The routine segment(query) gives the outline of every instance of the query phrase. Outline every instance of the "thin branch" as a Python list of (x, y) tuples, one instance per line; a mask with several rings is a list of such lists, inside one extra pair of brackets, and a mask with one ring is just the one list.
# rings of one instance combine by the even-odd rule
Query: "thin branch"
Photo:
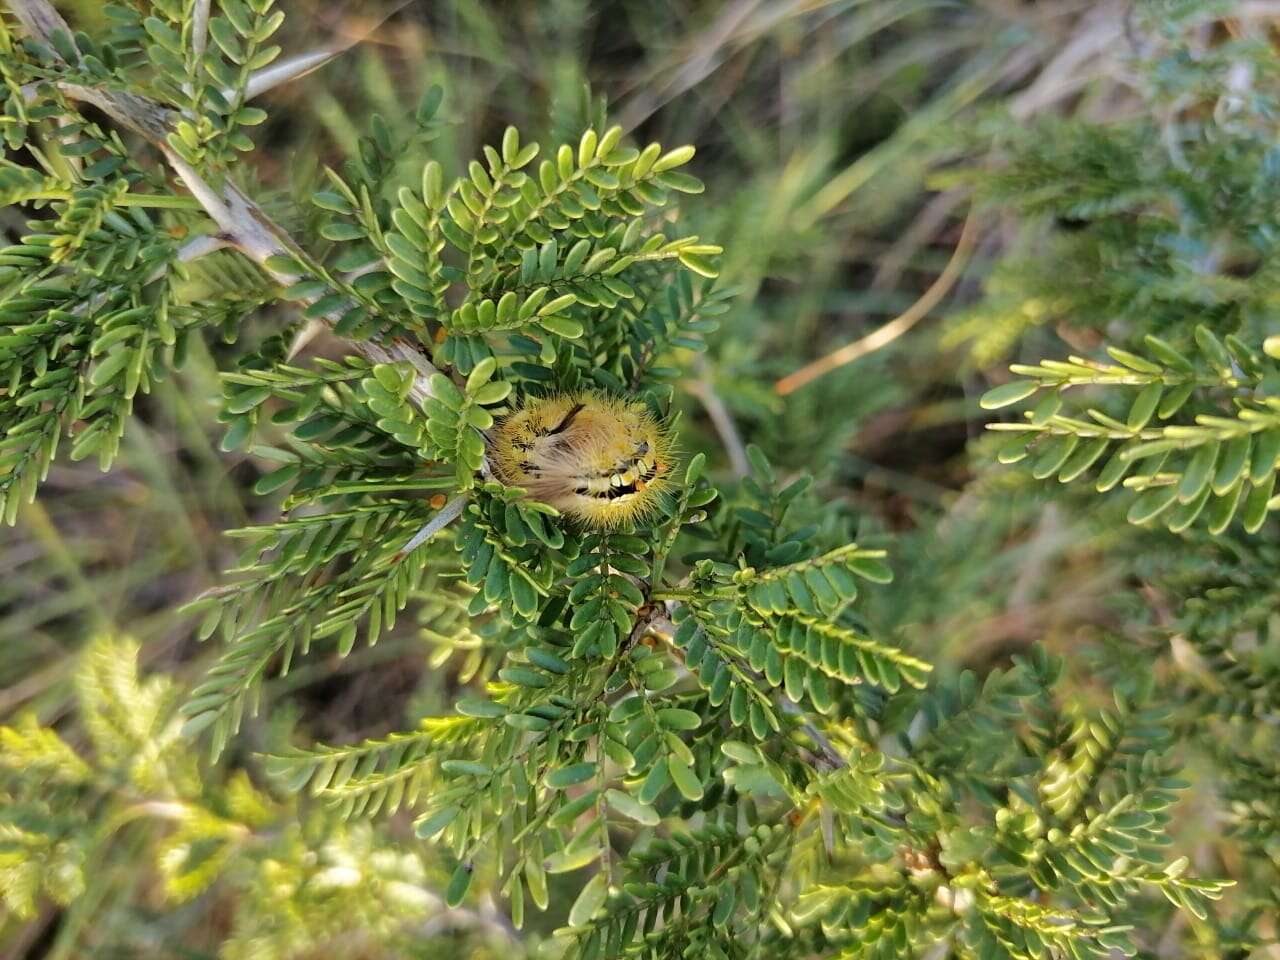
[[(232, 240), (237, 248), (256, 262), (270, 275), (285, 287), (298, 281), (298, 277), (269, 263), (272, 256), (289, 256), (297, 246), (275, 223), (231, 182), (226, 182), (221, 193), (215, 190), (165, 142), (159, 145), (169, 164), (225, 235)], [(418, 404), (432, 395), (429, 379), (439, 371), (420, 351), (405, 341), (397, 340), (385, 344), (373, 341), (350, 341), (352, 346), (374, 363), (409, 362), (416, 374), (409, 393)], [(323, 315), (323, 319), (332, 324), (337, 322), (351, 306), (345, 303)], [(316, 297), (303, 302), (315, 302)]]
[(210, 14), (212, 0), (195, 0), (194, 8), (192, 12), (191, 33), (191, 44), (194, 57), (198, 60), (203, 57), (207, 45)]
[(808, 720), (807, 716), (803, 710), (783, 695), (779, 695), (774, 698), (775, 702), (784, 713), (801, 720), (800, 728), (814, 743), (819, 749), (824, 759), (835, 769), (842, 769), (848, 766), (846, 759), (839, 753), (829, 739)]
[(956, 190), (938, 194), (927, 203), (912, 222), (893, 243), (882, 257), (870, 282), (870, 289), (876, 291), (892, 290), (896, 288), (911, 259), (940, 232), (964, 198), (961, 191)]
[(417, 936), (423, 940), (452, 930), (465, 929), (482, 931), (492, 939), (497, 939), (516, 946), (520, 945), (519, 935), (508, 919), (495, 907), (491, 900), (483, 904), (481, 909), (475, 910), (463, 907), (448, 907), (439, 895), (421, 886), (418, 890), (425, 903), (436, 911), (432, 917), (424, 921), (417, 929)]
[[(385, 11), (379, 19), (356, 35), (318, 49), (290, 57), (254, 72), (250, 75), (245, 92), (245, 100), (251, 100), (277, 87), (315, 71), (366, 39), (392, 16), (410, 4), (414, 0), (402, 0)], [(235, 91), (225, 87), (222, 94), (229, 100)]]
[[(186, 243), (177, 251), (176, 260), (180, 262), (190, 262), (221, 249), (231, 246), (230, 240), (217, 234), (196, 237)], [(76, 316), (92, 316), (108, 301), (125, 288), (118, 285), (107, 290), (100, 291), (78, 305), (73, 312)], [(160, 281), (168, 272), (169, 264), (164, 263), (150, 273), (144, 282), (148, 285)]]
[[(253, 260), (285, 287), (296, 282), (299, 277), (266, 264), (272, 256), (287, 256), (301, 248), (252, 201), (227, 179), (220, 189), (215, 189), (166, 142), (172, 128), (173, 112), (143, 97), (61, 82), (57, 88), (70, 98), (94, 104), (119, 124), (142, 135), (162, 152), (166, 162), (217, 225), (229, 244)], [(350, 341), (352, 347), (374, 362), (408, 361), (417, 373), (409, 395), (419, 403), (432, 395), (428, 379), (439, 371), (422, 352), (407, 342), (376, 343), (371, 341)], [(4, 0), (34, 38), (50, 46), (53, 33), (70, 28), (47, 0)], [(348, 311), (351, 304), (343, 304), (327, 313), (323, 318), (332, 325)]]
[[(177, 251), (176, 260), (180, 262), (190, 262), (232, 245), (227, 238), (215, 234), (198, 236), (187, 242)], [(166, 263), (161, 265), (148, 276), (146, 281), (147, 285), (163, 279), (170, 266)], [(104, 302), (109, 298), (110, 294), (99, 294), (90, 300), (86, 312), (92, 314)]]
[(181, 262), (190, 262), (217, 251), (231, 246), (231, 241), (227, 238), (218, 234), (197, 236), (188, 241), (178, 250), (177, 259)]
[(323, 321), (313, 319), (307, 321), (297, 332), (293, 337), (286, 355), (286, 360), (291, 361), (315, 339), (327, 326)]
[(20, 23), (31, 36), (50, 46), (52, 36), (59, 31), (65, 32), (68, 36), (72, 35), (68, 23), (53, 6), (45, 0), (9, 0), (8, 5)]
[[(245, 89), (245, 100), (251, 100), (283, 84), (306, 75), (322, 67), (348, 49), (349, 45), (324, 48), (297, 55), (263, 68), (251, 74)], [(224, 98), (230, 99), (234, 92), (229, 87), (223, 90)]]
[(788, 395), (830, 372), (884, 347), (907, 332), (932, 311), (944, 298), (961, 276), (976, 242), (978, 217), (972, 208), (951, 258), (941, 274), (916, 302), (900, 315), (866, 336), (830, 353), (777, 381), (774, 386), (775, 392), (782, 396)]
[(440, 532), (460, 516), (470, 499), (470, 493), (462, 493), (455, 496), (444, 505), (432, 520), (422, 527), (410, 540), (393, 558), (392, 562), (397, 562)]
[(728, 455), (734, 476), (741, 479), (749, 474), (750, 468), (743, 441), (732, 415), (714, 387), (705, 358), (699, 356), (696, 364), (700, 378), (688, 383), (687, 387), (702, 403)]
[[(1009, 111), (1013, 116), (1023, 120), (1039, 115), (1054, 104), (1069, 96), (1095, 76), (1102, 73), (1115, 74), (1123, 69), (1114, 55), (1121, 50), (1119, 43), (1123, 38), (1125, 26), (1124, 9), (1127, 3), (1118, 1), (1113, 3), (1100, 4), (1092, 9), (1074, 29), (1072, 37), (1039, 72), (1034, 82), (1010, 100)], [(1096, 60), (1096, 66), (1088, 67)]]
[[(101, 89), (68, 82), (58, 82), (55, 87), (70, 99), (86, 102), (96, 106), (118, 123), (158, 145), (163, 142), (171, 128), (172, 111), (140, 96), (125, 92), (111, 92)], [(32, 0), (6, 0), (10, 5), (21, 2), (32, 2)]]
[(220, 192), (211, 187), (191, 165), (166, 143), (160, 146), (168, 164), (225, 235), (233, 241), (236, 247), (260, 265), (282, 285), (291, 285), (299, 279), (298, 275), (267, 266), (266, 260), (274, 256), (291, 256), (290, 251), (279, 238), (279, 228), (269, 221), (259, 208), (228, 181)]

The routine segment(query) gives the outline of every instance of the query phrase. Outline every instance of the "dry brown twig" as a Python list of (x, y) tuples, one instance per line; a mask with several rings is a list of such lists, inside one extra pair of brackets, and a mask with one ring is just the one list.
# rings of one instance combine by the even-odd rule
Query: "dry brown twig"
[(934, 282), (906, 311), (869, 334), (816, 360), (776, 382), (774, 388), (777, 395), (786, 396), (830, 372), (884, 347), (907, 332), (932, 311), (943, 299), (961, 277), (976, 243), (978, 233), (976, 212), (971, 208), (950, 261)]

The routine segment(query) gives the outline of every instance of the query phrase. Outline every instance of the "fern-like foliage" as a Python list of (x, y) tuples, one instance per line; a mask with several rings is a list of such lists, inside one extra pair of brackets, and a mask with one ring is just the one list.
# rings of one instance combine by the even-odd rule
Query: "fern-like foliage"
[[(1173, 532), (1185, 530), (1203, 516), (1210, 533), (1222, 533), (1238, 515), (1245, 531), (1256, 532), (1279, 502), (1273, 499), (1276, 463), (1280, 450), (1280, 406), (1268, 394), (1280, 380), (1280, 371), (1269, 358), (1230, 336), (1225, 346), (1207, 327), (1196, 328), (1197, 362), (1152, 335), (1147, 338), (1150, 357), (1110, 347), (1110, 363), (1077, 358), (1013, 368), (1027, 377), (994, 388), (982, 398), (983, 407), (996, 409), (1046, 391), (1024, 423), (992, 425), (1020, 435), (1000, 450), (1001, 461), (1014, 462), (1033, 456), (1032, 475), (1038, 479), (1053, 477), (1064, 483), (1076, 480), (1107, 456), (1095, 479), (1101, 493), (1118, 486), (1138, 492), (1127, 513), (1131, 522), (1142, 523), (1158, 518)], [(1090, 407), (1077, 417), (1063, 412), (1065, 389), (1083, 385), (1132, 389), (1125, 411)]]
[[(275, 78), (283, 13), (269, 0), (172, 0), (112, 6), (101, 38), (68, 30), (46, 0), (23, 0), (0, 29), (6, 157), (0, 165), (0, 200), (32, 217), (0, 256), (0, 507), (11, 524), (70, 436), (71, 455), (112, 463), (139, 397), (220, 334), (222, 448), (258, 472), (254, 493), (279, 503), (228, 534), (242, 549), (221, 582), (185, 606), (207, 653), (193, 682), (139, 674), (137, 645), (107, 638), (91, 644), (75, 681), (76, 735), (33, 716), (0, 729), (0, 896), (13, 915), (93, 908), (99, 865), (127, 843), (142, 849), (163, 905), (231, 902), (211, 947), (230, 957), (397, 955), (447, 948), (538, 943), (565, 960), (623, 957), (857, 957), (1104, 958), (1152, 949), (1148, 930), (1184, 923), (1236, 943), (1224, 863), (1203, 862), (1201, 879), (1171, 846), (1188, 718), (1175, 708), (1188, 689), (1216, 722), (1275, 719), (1274, 666), (1236, 643), (1274, 618), (1260, 586), (1227, 560), (1145, 643), (1184, 642), (1203, 663), (1207, 682), (1072, 677), (1080, 662), (1031, 643), (980, 673), (933, 663), (910, 632), (887, 629), (875, 602), (894, 582), (895, 550), (874, 523), (857, 535), (823, 510), (808, 475), (783, 475), (751, 444), (737, 480), (716, 483), (703, 451), (669, 456), (690, 363), (734, 301), (718, 278), (721, 248), (698, 237), (694, 148), (635, 141), (593, 107), (580, 130), (540, 145), (511, 126), (461, 162), (443, 144), (442, 92), (433, 87), (393, 125), (375, 116), (348, 163), (324, 170), (304, 209), (263, 202), (243, 159), (267, 113), (249, 102)], [(987, 181), (989, 199), (1017, 196), (1025, 214), (1089, 221), (1073, 263), (1082, 270), (1127, 243), (1145, 260), (1097, 290), (1051, 296), (1054, 311), (1124, 301), (1129, 322), (1151, 301), (1167, 306), (1107, 362), (1080, 358), (1020, 365), (982, 401), (991, 410), (1042, 395), (999, 456), (1066, 483), (1096, 473), (1096, 490), (1131, 489), (1131, 521), (1162, 520), (1166, 534), (1263, 530), (1274, 507), (1280, 432), (1275, 343), (1228, 319), (1268, 304), (1272, 154), (1246, 129), (1236, 176), (1201, 184), (1172, 160), (1152, 169), (1154, 131), (1142, 124), (1116, 131), (1070, 125), (1010, 141), (1008, 163)], [(325, 743), (285, 705), (300, 670), (354, 669), (391, 646), (407, 665), (435, 665), (436, 706), (414, 702), (405, 729), (371, 728)], [(1185, 246), (1210, 237), (1163, 206), (1175, 181), (1181, 206), (1208, 211), (1217, 192), (1234, 197), (1213, 228), (1258, 234), (1257, 273), (1199, 283)], [(1235, 838), (1256, 857), (1274, 841), (1275, 810), (1249, 793), (1276, 783), (1273, 747), (1243, 742), (1225, 789)], [(490, 463), (498, 423), (547, 400), (571, 405), (561, 420), (512, 443), (526, 490)], [(1217, 163), (1222, 140), (1196, 139), (1196, 158)], [(1103, 398), (1077, 414), (1065, 402), (1086, 390)], [(1239, 915), (1258, 909), (1259, 867)]]

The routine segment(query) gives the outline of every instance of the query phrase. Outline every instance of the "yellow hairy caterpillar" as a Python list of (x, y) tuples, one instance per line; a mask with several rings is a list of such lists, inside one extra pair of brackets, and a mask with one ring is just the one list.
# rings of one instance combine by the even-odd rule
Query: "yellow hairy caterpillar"
[(590, 391), (530, 399), (494, 427), (490, 434), (490, 460), (496, 476), (506, 484), (524, 488), (535, 498), (590, 527), (608, 529), (648, 516), (658, 507), (663, 493), (672, 486), (673, 454), (670, 434), (641, 402), (619, 399)]

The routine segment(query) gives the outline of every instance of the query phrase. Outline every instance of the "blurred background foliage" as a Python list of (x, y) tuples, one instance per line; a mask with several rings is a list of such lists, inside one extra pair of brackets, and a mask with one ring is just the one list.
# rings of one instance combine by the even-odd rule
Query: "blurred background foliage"
[[(683, 448), (710, 451), (719, 480), (742, 473), (741, 442), (759, 444), (784, 477), (806, 469), (818, 479), (813, 523), (852, 531), (863, 545), (890, 547), (897, 582), (869, 596), (868, 617), (948, 677), (968, 668), (982, 676), (1034, 642), (1063, 654), (1081, 695), (1109, 702), (1111, 687), (1139, 688), (1183, 664), (1153, 657), (1178, 609), (1177, 589), (1199, 590), (1208, 550), (1122, 524), (1123, 507), (996, 466), (976, 399), (1012, 361), (1066, 356), (1155, 332), (1184, 343), (1194, 322), (1257, 338), (1277, 331), (1270, 217), (1249, 202), (1249, 183), (1266, 173), (1275, 132), (1275, 4), (967, 0), (596, 0), (381, 2), (290, 0), (280, 42), (290, 52), (352, 42), (341, 59), (269, 95), (252, 174), (273, 215), (296, 231), (324, 165), (339, 166), (377, 113), (396, 137), (411, 135), (413, 103), (434, 82), (447, 90), (435, 155), (454, 170), (510, 124), (545, 142), (572, 138), (598, 98), (637, 140), (695, 144), (708, 198), (687, 208), (682, 229), (724, 246), (722, 279), (737, 295), (704, 360), (691, 361), (681, 397)], [(220, 531), (272, 519), (278, 506), (251, 489), (275, 465), (220, 451), (215, 358), (197, 346), (184, 369), (144, 399), (112, 473), (61, 460), (0, 551), (0, 719), (29, 711), (54, 724), (73, 710), (80, 649), (96, 633), (136, 639), (143, 671), (195, 677), (208, 657), (177, 605), (216, 583), (236, 549)], [(433, 635), (409, 624), (343, 660), (316, 659), (267, 685), (265, 715), (245, 733), (247, 747), (278, 741), (298, 722), (316, 739), (343, 744), (395, 730), (444, 705), (460, 678), (432, 666)], [(104, 956), (87, 945), (113, 942), (124, 956), (209, 956), (230, 933), (217, 901), (147, 916), (145, 881), (122, 859), (98, 873), (98, 903), (23, 920), (0, 915), (0, 957)], [(1189, 756), (1195, 788), (1177, 810), (1178, 844), (1204, 876), (1237, 876), (1240, 854), (1219, 837), (1212, 769)], [(337, 940), (293, 941), (281, 926), (287, 956), (378, 956), (385, 947)], [(502, 922), (479, 915), (493, 930), (465, 941), (478, 957), (511, 952)], [(804, 383), (797, 371), (849, 345), (857, 358)], [(92, 34), (99, 0), (62, 0), (60, 10)], [(345, 836), (333, 868), (361, 869), (361, 836)], [(280, 315), (258, 315), (240, 336), (265, 338), (282, 326)], [(1145, 931), (1152, 955), (1176, 956), (1177, 935)], [(215, 264), (192, 282), (252, 284), (253, 276), (218, 277)], [(6, 243), (21, 229), (12, 207), (0, 219)], [(395, 898), (342, 905), (375, 916)], [(1203, 947), (1236, 957), (1219, 928)], [(243, 784), (239, 804), (265, 802)], [(382, 863), (387, 876), (420, 867)]]

